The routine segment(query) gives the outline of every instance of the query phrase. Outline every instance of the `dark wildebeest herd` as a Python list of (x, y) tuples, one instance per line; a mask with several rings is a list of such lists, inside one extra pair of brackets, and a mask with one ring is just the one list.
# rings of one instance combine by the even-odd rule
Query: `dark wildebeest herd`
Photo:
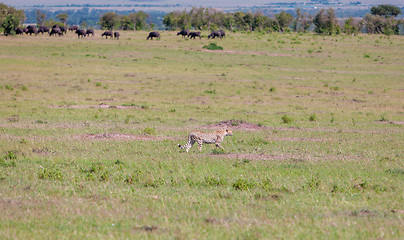
[[(95, 32), (94, 29), (86, 29), (88, 30), (81, 29), (77, 26), (70, 26), (69, 28), (62, 26), (55, 25), (51, 28), (45, 26), (41, 26), (37, 28), (35, 25), (30, 25), (25, 28), (20, 28), (14, 29), (17, 35), (27, 34), (32, 35), (32, 34), (37, 35), (40, 33), (44, 34), (45, 33), (49, 33), (49, 36), (62, 36), (67, 33), (67, 31), (76, 33), (78, 38), (83, 38), (91, 36), (95, 36)], [(177, 33), (177, 36), (181, 35), (183, 39), (184, 38), (196, 39), (196, 37), (202, 38), (201, 32), (190, 31), (183, 29)], [(208, 39), (213, 39), (217, 38), (222, 39), (226, 37), (225, 31), (221, 30), (217, 30), (212, 32), (208, 35)], [(119, 40), (120, 34), (119, 32), (115, 32), (108, 30), (101, 34), (101, 37), (104, 37)], [(157, 31), (152, 31), (147, 36), (146, 40), (160, 39), (160, 33)]]
[[(94, 29), (86, 29), (88, 30), (81, 29), (77, 26), (71, 26), (68, 28), (64, 26), (61, 26), (55, 25), (50, 29), (49, 27), (45, 26), (41, 26), (37, 28), (35, 25), (30, 25), (25, 28), (19, 28), (15, 29), (16, 34), (19, 35), (26, 34), (33, 35), (31, 34), (37, 35), (40, 33), (44, 34), (45, 33), (49, 33), (49, 36), (62, 36), (67, 33), (67, 31), (76, 33), (77, 34), (78, 38), (84, 38), (90, 36), (90, 35), (94, 37), (95, 33)], [(106, 31), (100, 36), (106, 36), (106, 38), (109, 36), (118, 40), (119, 40), (120, 33), (118, 32)]]

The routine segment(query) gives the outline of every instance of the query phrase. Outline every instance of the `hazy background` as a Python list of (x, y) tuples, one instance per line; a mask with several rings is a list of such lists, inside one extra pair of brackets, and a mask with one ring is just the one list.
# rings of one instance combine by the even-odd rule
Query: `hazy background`
[[(4, 0), (0, 2), (1, 2), (7, 5), (14, 6), (25, 6), (42, 5), (49, 6), (56, 5), (79, 4), (81, 5), (86, 4), (94, 5), (95, 4), (107, 4), (111, 5), (120, 4), (145, 4), (168, 5), (180, 5), (185, 7), (190, 6), (215, 7), (222, 8), (228, 8), (240, 6), (247, 6), (262, 5), (270, 3), (280, 3), (278, 2), (287, 3), (294, 2), (299, 3), (312, 2), (309, 0), (263, 0), (248, 0), (250, 1), (242, 0), (206, 0), (202, 1), (194, 0), (151, 0), (147, 1), (141, 0), (137, 1), (137, 0), (83, 0), (72, 0), (68, 1), (62, 0)], [(385, 4), (404, 5), (404, 0), (358, 0), (364, 5), (369, 4)], [(347, 3), (359, 1), (357, 0), (339, 0), (340, 3)], [(339, 1), (328, 1), (333, 2), (337, 3)]]

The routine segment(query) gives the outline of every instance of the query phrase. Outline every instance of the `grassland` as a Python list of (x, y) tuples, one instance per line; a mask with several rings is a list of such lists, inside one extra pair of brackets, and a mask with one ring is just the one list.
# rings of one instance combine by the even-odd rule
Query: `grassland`
[[(120, 41), (102, 39), (98, 31), (95, 38), (78, 39), (71, 33), (64, 37), (32, 36), (0, 37), (0, 239), (108, 239), (112, 238), (195, 239), (402, 239), (404, 235), (404, 167), (403, 163), (404, 135), (404, 38), (397, 36), (330, 36), (283, 34), (253, 34), (231, 33), (225, 40), (184, 40), (172, 32), (163, 32), (160, 41), (146, 41), (146, 32), (123, 32)], [(206, 131), (218, 129), (223, 126), (229, 126), (235, 134), (222, 142), (225, 151), (218, 151), (206, 144), (200, 153), (194, 145), (189, 154), (179, 151), (177, 143), (185, 144), (188, 132), (197, 129)], [(224, 48), (221, 52), (202, 48), (212, 42)]]

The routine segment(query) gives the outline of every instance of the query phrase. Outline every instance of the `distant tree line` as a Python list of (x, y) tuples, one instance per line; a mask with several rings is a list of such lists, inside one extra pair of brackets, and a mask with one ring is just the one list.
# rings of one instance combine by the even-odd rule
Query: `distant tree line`
[(105, 29), (110, 30), (114, 29), (129, 30), (144, 30), (148, 29), (154, 25), (150, 26), (147, 22), (149, 15), (142, 11), (138, 11), (140, 12), (134, 12), (127, 15), (119, 15), (115, 12), (108, 12), (102, 15), (99, 21), (99, 25), (101, 26), (101, 29)]
[[(39, 21), (37, 19), (37, 12), (39, 11), (44, 14), (45, 18), (44, 25), (48, 26), (50, 22), (58, 21), (59, 23), (58, 14), (67, 14), (68, 17), (66, 22), (68, 26), (75, 25), (85, 28), (89, 27), (94, 28), (101, 28), (100, 23), (99, 25), (101, 16), (110, 12), (110, 10), (82, 8), (77, 10), (52, 11), (37, 9), (27, 10), (25, 11), (26, 17), (26, 23), (36, 23), (40, 25)], [(152, 25), (159, 28), (163, 28), (163, 25), (161, 21), (161, 16), (165, 13), (158, 11), (152, 11), (147, 13), (147, 26)], [(117, 17), (118, 16), (131, 15), (139, 12), (129, 11), (115, 11)]]
[(153, 22), (150, 15), (142, 11), (136, 12), (112, 12), (104, 10), (90, 10), (86, 8), (79, 10), (58, 11), (54, 12), (38, 10), (33, 10), (25, 12), (0, 3), (0, 31), (7, 35), (14, 34), (14, 30), (27, 19), (29, 23), (35, 22), (38, 26), (69, 25), (79, 25), (83, 28), (93, 27), (97, 24), (101, 29), (146, 30), (162, 26), (169, 30), (185, 29), (208, 30), (226, 29), (232, 31), (253, 31), (276, 32), (306, 32), (310, 30), (320, 34), (338, 34), (342, 32), (349, 34), (353, 34), (361, 32), (386, 35), (399, 34), (400, 25), (404, 24), (403, 20), (396, 19), (402, 12), (397, 6), (384, 4), (372, 7), (369, 13), (362, 18), (347, 18), (343, 24), (338, 22), (335, 12), (332, 8), (326, 9), (321, 9), (314, 14), (310, 14), (297, 8), (295, 15), (282, 11), (272, 16), (267, 16), (260, 12), (242, 12), (226, 13), (210, 8), (193, 8), (189, 11), (172, 11), (160, 17), (153, 15)]
[(404, 24), (404, 20), (397, 20), (396, 17), (402, 12), (398, 7), (384, 4), (370, 8), (371, 12), (365, 15), (364, 19), (355, 19), (351, 17), (345, 20), (344, 24), (340, 25), (333, 9), (320, 9), (314, 16), (297, 8), (295, 16), (283, 11), (270, 17), (258, 12), (253, 13), (247, 12), (224, 13), (210, 8), (193, 8), (189, 11), (174, 11), (167, 14), (163, 17), (163, 23), (168, 30), (187, 29), (208, 30), (227, 29), (231, 31), (254, 31), (277, 32), (291, 31), (300, 32), (307, 32), (312, 26), (314, 32), (322, 34), (339, 34), (342, 32), (350, 34), (354, 34), (360, 32), (392, 35), (390, 34), (399, 34), (399, 29), (400, 25)]

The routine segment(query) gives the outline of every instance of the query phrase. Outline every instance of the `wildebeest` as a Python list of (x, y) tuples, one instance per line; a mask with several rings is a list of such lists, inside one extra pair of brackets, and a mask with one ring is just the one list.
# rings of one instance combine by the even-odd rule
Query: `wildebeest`
[(33, 34), (38, 35), (38, 30), (35, 26), (33, 27), (28, 26), (27, 30), (28, 29), (29, 30), (25, 33), (28, 34), (32, 35)]
[(17, 28), (15, 31), (17, 35), (20, 35), (24, 33), (24, 30), (21, 28)]
[(177, 33), (177, 37), (178, 35), (182, 35), (183, 38), (189, 35), (190, 31), (188, 30), (182, 29), (181, 31)]
[(219, 31), (221, 34), (221, 38), (226, 37), (226, 34), (224, 30), (219, 30)]
[(153, 31), (152, 33), (151, 31), (146, 39), (147, 40), (151, 39), (152, 41), (153, 39), (154, 38), (160, 39), (160, 33), (156, 31)]
[(75, 25), (74, 26), (70, 26), (68, 29), (68, 30), (73, 32), (74, 31), (79, 30), (79, 27)]
[(63, 35), (63, 33), (59, 27), (55, 27), (53, 28), (52, 28), (49, 34), (49, 36), (56, 35), (54, 36), (59, 35), (59, 36)]
[(46, 26), (40, 26), (38, 29), (38, 33), (42, 33), (43, 34), (47, 32), (48, 33), (49, 32), (49, 28)]
[(197, 36), (198, 37), (201, 39), (201, 33), (199, 32), (190, 32), (188, 35), (188, 37), (192, 38), (190, 39), (194, 38), (194, 40)]
[(60, 26), (62, 27), (59, 27), (61, 31), (61, 32), (66, 34), (67, 32), (67, 28), (64, 26)]
[(114, 38), (118, 40), (119, 40), (120, 33), (118, 32), (114, 32)]
[(94, 35), (94, 29), (87, 29), (86, 31), (86, 35), (89, 36), (91, 34), (93, 37)]
[(221, 31), (213, 31), (208, 35), (208, 39), (213, 38), (211, 39), (217, 38), (215, 37), (221, 38), (223, 37)]
[(27, 28), (28, 30), (36, 28), (36, 26), (34, 25), (28, 25)]
[(106, 36), (106, 40), (107, 39), (109, 35), (111, 39), (112, 37), (113, 39), (113, 32), (111, 31), (106, 31), (101, 35), (103, 36), (101, 37)]
[(86, 35), (86, 31), (85, 30), (81, 30), (79, 29), (74, 32), (78, 35), (78, 38), (82, 37), (83, 39)]

